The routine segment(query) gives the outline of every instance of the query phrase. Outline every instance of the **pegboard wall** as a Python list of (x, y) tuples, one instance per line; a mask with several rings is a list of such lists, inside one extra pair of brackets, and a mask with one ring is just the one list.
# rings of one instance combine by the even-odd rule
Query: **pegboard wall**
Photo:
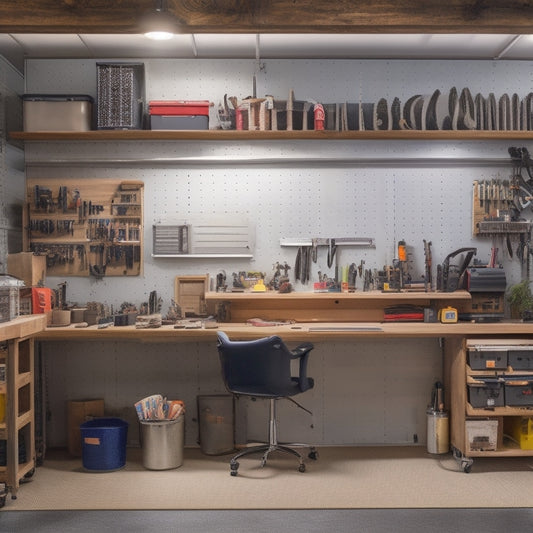
[[(144, 273), (136, 278), (68, 278), (67, 298), (73, 302), (99, 301), (117, 306), (125, 300), (143, 303), (154, 289), (163, 299), (163, 313), (171, 302), (175, 276), (208, 274), (214, 279), (219, 271), (260, 270), (270, 274), (276, 260), (294, 265), (296, 248), (280, 246), (280, 238), (374, 237), (376, 248), (343, 248), (337, 251), (340, 266), (365, 260), (365, 268), (380, 268), (395, 258), (397, 241), (403, 239), (412, 247), (413, 274), (424, 272), (423, 239), (431, 241), (435, 266), (458, 247), (477, 246), (479, 259), (488, 259), (492, 240), (471, 237), (471, 197), (473, 180), (507, 177), (512, 170), (505, 141), (475, 142), (272, 141), (236, 142), (147, 142), (103, 143), (38, 142), (26, 143), (26, 174), (29, 179), (85, 179), (135, 179), (144, 182)], [(145, 60), (147, 99), (207, 99), (214, 102), (209, 124), (216, 126), (215, 108), (226, 93), (242, 99), (252, 94), (252, 75), (257, 74), (257, 94), (285, 99), (292, 87), (297, 99), (313, 99), (326, 103), (368, 101), (397, 97), (403, 101), (414, 95), (469, 87), (472, 93), (519, 93), (523, 98), (532, 88), (530, 62), (267, 60), (260, 67), (251, 60)], [(309, 363), (317, 386), (306, 394), (306, 404), (314, 412), (313, 431), (300, 411), (292, 417), (291, 405), (282, 405), (283, 437), (326, 444), (410, 443), (416, 434), (424, 442), (426, 405), (434, 382), (441, 379), (441, 349), (436, 339), (317, 344)], [(90, 345), (45, 343), (46, 360), (50, 361), (51, 399), (55, 416), (49, 425), (51, 442), (59, 445), (64, 438), (63, 401), (100, 393), (112, 409), (132, 414), (132, 403), (144, 395), (160, 392), (185, 398), (188, 407), (188, 444), (195, 444), (194, 407), (196, 395), (223, 392), (214, 345), (157, 346), (158, 358), (145, 358), (151, 347), (124, 348), (117, 343), (102, 343), (95, 349)], [(206, 218), (237, 215), (250, 219), (256, 229), (254, 259), (152, 258), (152, 225), (199, 217)], [(71, 93), (96, 95), (96, 60), (30, 60), (26, 62), (26, 93)], [(256, 402), (247, 404), (247, 435), (251, 440), (263, 437), (264, 407)], [(319, 271), (334, 274), (327, 266), (325, 249), (320, 251), (311, 274), (311, 282)], [(516, 261), (501, 255), (510, 282), (521, 274)], [(52, 287), (65, 279), (51, 277), (46, 281)], [(296, 284), (296, 290), (311, 290), (311, 285)]]
[[(142, 280), (69, 280), (68, 295), (80, 304), (86, 299), (114, 299), (106, 303), (118, 305), (134, 289), (140, 299), (154, 289), (169, 303), (174, 275), (209, 273), (213, 279), (219, 271), (259, 270), (270, 274), (275, 261), (294, 263), (297, 248), (280, 247), (280, 238), (375, 237), (376, 249), (343, 247), (337, 259), (340, 265), (365, 260), (365, 268), (380, 268), (395, 258), (397, 240), (404, 239), (411, 248), (412, 272), (415, 277), (424, 273), (423, 238), (432, 242), (434, 265), (458, 247), (477, 246), (479, 259), (488, 258), (492, 241), (471, 237), (471, 188), (473, 180), (506, 176), (512, 171), (507, 151), (510, 142), (312, 142), (195, 143), (187, 142), (106, 143), (95, 146), (82, 143), (28, 143), (26, 149), (27, 177), (140, 179), (145, 183), (145, 273)], [(257, 76), (257, 94), (285, 98), (292, 87), (297, 98), (309, 98), (324, 102), (369, 101), (397, 96), (403, 101), (413, 95), (468, 86), (472, 93), (527, 93), (532, 84), (530, 70), (515, 62), (495, 62), (268, 60), (259, 68), (254, 60), (151, 60), (145, 60), (147, 99), (207, 99), (217, 104), (226, 93), (242, 99), (250, 94), (254, 72)], [(256, 247), (253, 259), (160, 259), (151, 257), (151, 230), (154, 223), (175, 223), (191, 217), (218, 217), (227, 215), (247, 217), (256, 227)], [(96, 60), (28, 60), (26, 66), (26, 92), (42, 93), (67, 92), (95, 95)], [(311, 282), (318, 271), (334, 274), (326, 266), (326, 254), (321, 251), (312, 272)], [(217, 126), (213, 107), (210, 127)], [(517, 265), (509, 264), (511, 280)], [(295, 286), (299, 290), (310, 290), (310, 286)]]

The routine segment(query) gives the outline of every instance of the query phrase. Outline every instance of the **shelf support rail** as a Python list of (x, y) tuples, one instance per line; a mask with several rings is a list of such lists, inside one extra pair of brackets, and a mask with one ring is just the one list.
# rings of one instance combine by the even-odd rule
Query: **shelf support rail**
[(334, 243), (335, 246), (358, 246), (375, 248), (375, 238), (361, 237), (345, 237), (341, 238), (314, 238), (310, 239), (298, 238), (280, 238), (280, 246), (298, 247), (311, 246), (330, 246)]

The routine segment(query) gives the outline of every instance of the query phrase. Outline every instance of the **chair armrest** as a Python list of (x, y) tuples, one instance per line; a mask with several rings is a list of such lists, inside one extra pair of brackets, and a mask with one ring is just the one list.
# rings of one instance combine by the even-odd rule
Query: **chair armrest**
[(301, 392), (303, 392), (313, 387), (313, 381), (307, 377), (307, 364), (310, 351), (315, 347), (312, 343), (303, 343), (296, 347), (295, 349), (291, 350), (291, 359), (299, 359), (299, 374), (298, 378)]

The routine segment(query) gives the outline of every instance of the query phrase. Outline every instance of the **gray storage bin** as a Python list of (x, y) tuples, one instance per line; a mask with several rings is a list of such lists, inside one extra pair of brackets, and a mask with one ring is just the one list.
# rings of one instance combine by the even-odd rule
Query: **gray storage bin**
[(141, 420), (141, 436), (142, 462), (144, 467), (151, 470), (160, 470), (173, 469), (179, 467), (183, 464), (184, 434), (184, 415), (182, 414), (175, 420)]
[(57, 95), (35, 94), (25, 94), (23, 97), (23, 125), (24, 131), (86, 131), (91, 130), (93, 98), (88, 95)]
[(209, 130), (209, 117), (204, 115), (151, 115), (151, 130)]
[(199, 427), (200, 445), (201, 451), (207, 455), (219, 455), (233, 452), (235, 447), (234, 438), (234, 411), (233, 396), (229, 395), (203, 395), (198, 397)]
[(523, 348), (517, 349), (510, 349), (508, 352), (508, 364), (515, 370), (533, 370), (533, 347), (530, 349)]
[(476, 370), (506, 369), (508, 364), (508, 354), (507, 349), (492, 349), (481, 347), (479, 348), (470, 348), (468, 352), (468, 362), (471, 369)]
[(533, 376), (510, 376), (505, 378), (505, 405), (510, 406), (533, 406)]
[(482, 383), (468, 383), (468, 395), (469, 403), (475, 408), (485, 408), (502, 407), (505, 405), (504, 394), (504, 385), (500, 380), (492, 378), (475, 378)]

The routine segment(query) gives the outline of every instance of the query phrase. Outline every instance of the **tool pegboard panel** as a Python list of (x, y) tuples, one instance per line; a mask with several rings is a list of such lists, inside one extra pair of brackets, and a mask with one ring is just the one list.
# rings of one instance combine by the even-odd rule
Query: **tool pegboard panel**
[(143, 182), (135, 180), (67, 179), (57, 178), (31, 179), (27, 179), (27, 224), (26, 228), (27, 248), (39, 255), (47, 255), (47, 273), (51, 276), (93, 276), (100, 279), (106, 276), (135, 276), (141, 274), (142, 262), (143, 216)]

